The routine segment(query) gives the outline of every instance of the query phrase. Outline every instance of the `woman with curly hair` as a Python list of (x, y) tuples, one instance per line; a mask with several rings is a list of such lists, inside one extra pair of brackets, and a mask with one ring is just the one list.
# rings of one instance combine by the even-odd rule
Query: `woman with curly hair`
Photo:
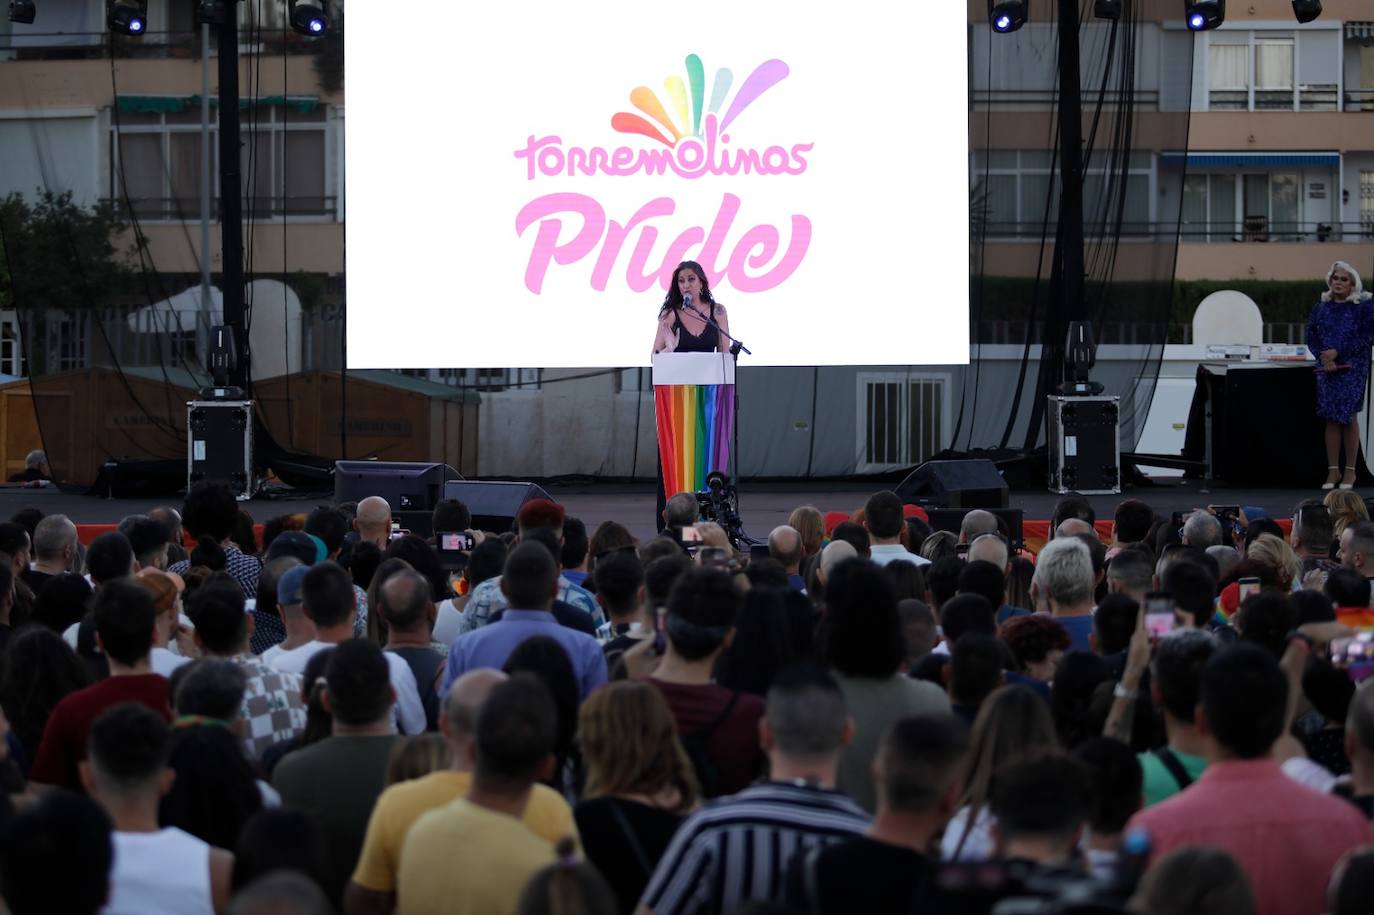
[(1042, 615), (1027, 615), (1009, 619), (1000, 626), (997, 636), (1009, 646), (1016, 659), (1018, 672), (1045, 683), (1051, 682), (1061, 657), (1071, 647), (1071, 638), (1067, 630), (1054, 618)]
[(609, 879), (623, 913), (632, 913), (651, 876), (683, 818), (697, 806), (699, 792), (694, 769), (678, 739), (673, 715), (660, 691), (644, 682), (628, 680), (614, 682), (593, 693), (580, 707), (577, 736), (586, 776), (582, 800), (573, 812), (587, 858)]

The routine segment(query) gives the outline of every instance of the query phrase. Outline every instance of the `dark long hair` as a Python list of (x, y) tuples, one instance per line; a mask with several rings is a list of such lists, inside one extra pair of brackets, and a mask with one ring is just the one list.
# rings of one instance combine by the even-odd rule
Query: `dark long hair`
[(244, 754), (241, 741), (224, 725), (217, 723), (183, 724), (175, 728), (168, 766), (177, 773), (171, 787), (159, 802), (159, 824), (180, 828), (215, 847), (232, 850), (236, 847), (244, 825), (263, 805), (251, 765)]
[(701, 299), (712, 305), (716, 304), (710, 289), (709, 282), (701, 265), (694, 261), (683, 261), (674, 270), (660, 313), (660, 317), (681, 308), (683, 303), (681, 293), (678, 287), (677, 278), (681, 271), (685, 269), (690, 269), (696, 274), (701, 285)]
[(27, 756), (26, 764), (32, 764), (48, 717), (61, 699), (92, 682), (86, 665), (59, 635), (43, 627), (33, 626), (14, 635), (7, 646), (7, 660), (0, 683), (0, 703)]

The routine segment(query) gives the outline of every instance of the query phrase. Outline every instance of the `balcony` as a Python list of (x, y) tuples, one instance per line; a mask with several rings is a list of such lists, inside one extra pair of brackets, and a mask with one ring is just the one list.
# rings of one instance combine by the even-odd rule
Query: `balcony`
[[(0, 35), (0, 61), (42, 61), (107, 59), (112, 55), (117, 59), (199, 59), (202, 43), (200, 30), (149, 31), (136, 39), (107, 31), (45, 31), (16, 25), (9, 34)], [(307, 37), (288, 29), (257, 27), (242, 22), (239, 54), (246, 56), (315, 56), (323, 46), (322, 40)], [(213, 34), (210, 45), (210, 57), (218, 57)]]

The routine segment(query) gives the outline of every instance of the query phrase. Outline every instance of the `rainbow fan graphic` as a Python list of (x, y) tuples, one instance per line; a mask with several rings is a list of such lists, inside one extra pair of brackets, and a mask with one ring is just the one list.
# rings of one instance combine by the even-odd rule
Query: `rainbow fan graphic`
[(699, 55), (691, 54), (685, 59), (686, 83), (680, 75), (670, 75), (665, 80), (664, 87), (675, 118), (671, 115), (661, 99), (647, 86), (636, 87), (630, 94), (631, 104), (649, 118), (630, 112), (617, 112), (611, 119), (612, 128), (619, 132), (644, 136), (673, 148), (685, 137), (702, 135), (704, 114), (713, 114), (720, 118), (719, 130), (723, 132), (741, 112), (768, 90), (789, 75), (789, 68), (782, 60), (773, 59), (763, 62), (743, 81), (722, 117), (720, 113), (732, 86), (733, 72), (723, 67), (716, 71), (708, 104), (704, 68)]

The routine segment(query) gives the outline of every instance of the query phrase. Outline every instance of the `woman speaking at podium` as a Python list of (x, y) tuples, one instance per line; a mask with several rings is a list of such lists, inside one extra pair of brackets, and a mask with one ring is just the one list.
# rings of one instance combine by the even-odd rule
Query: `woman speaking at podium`
[[(729, 338), (728, 318), (725, 308), (715, 301), (703, 270), (695, 261), (684, 261), (679, 265), (660, 311), (653, 353), (668, 352), (680, 353), (728, 351), (733, 341)], [(723, 335), (708, 323), (707, 316), (719, 326)]]
[[(1326, 421), (1324, 438), (1329, 473), (1321, 489), (1330, 490), (1338, 484), (1342, 490), (1352, 489), (1355, 481), (1359, 439), (1358, 414), (1361, 410), (1370, 368), (1370, 348), (1374, 341), (1374, 307), (1370, 293), (1365, 291), (1359, 274), (1350, 264), (1337, 260), (1327, 274), (1328, 290), (1311, 312), (1306, 329), (1306, 344), (1317, 360), (1317, 414)], [(1343, 445), (1345, 460), (1344, 468), (1337, 462)]]

